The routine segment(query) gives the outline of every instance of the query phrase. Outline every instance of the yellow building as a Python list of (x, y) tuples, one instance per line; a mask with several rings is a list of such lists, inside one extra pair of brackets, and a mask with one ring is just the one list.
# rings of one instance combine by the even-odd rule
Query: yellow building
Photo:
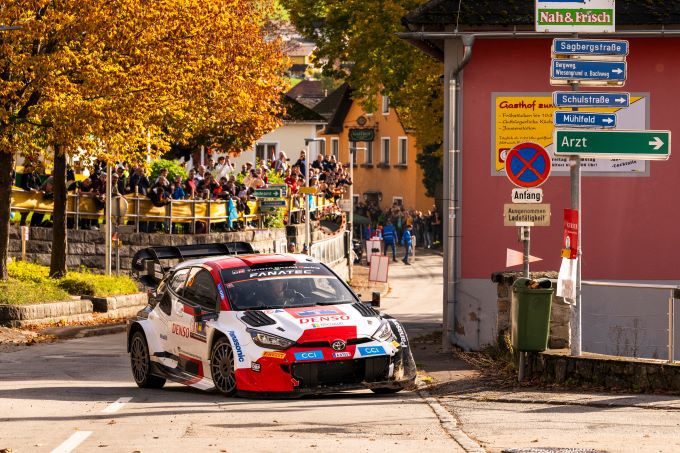
[[(373, 114), (365, 113), (360, 102), (351, 100), (351, 90), (345, 83), (313, 108), (328, 120), (328, 125), (319, 137), (325, 139), (316, 150), (310, 150), (314, 160), (317, 152), (335, 155), (338, 160), (346, 165), (350, 158), (350, 146), (356, 146), (354, 169), (354, 190), (355, 200), (376, 200), (382, 209), (390, 208), (394, 202), (400, 204), (406, 208), (424, 211), (432, 208), (435, 199), (425, 196), (425, 188), (422, 183), (423, 171), (416, 162), (417, 149), (415, 137), (412, 132), (404, 129), (395, 110), (389, 106), (389, 98), (382, 96), (378, 100), (379, 110)], [(350, 130), (354, 134), (373, 134), (373, 140), (366, 142), (349, 142)]]

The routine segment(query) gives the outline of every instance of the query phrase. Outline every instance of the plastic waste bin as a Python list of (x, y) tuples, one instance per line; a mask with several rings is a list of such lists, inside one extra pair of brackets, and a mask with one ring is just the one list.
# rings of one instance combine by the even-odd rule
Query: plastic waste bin
[(546, 279), (538, 280), (533, 280), (525, 278), (520, 278), (514, 282), (512, 290), (513, 294), (512, 311), (512, 328), (511, 333), (512, 343), (515, 350), (530, 352), (538, 352), (547, 349), (553, 292), (550, 280)]

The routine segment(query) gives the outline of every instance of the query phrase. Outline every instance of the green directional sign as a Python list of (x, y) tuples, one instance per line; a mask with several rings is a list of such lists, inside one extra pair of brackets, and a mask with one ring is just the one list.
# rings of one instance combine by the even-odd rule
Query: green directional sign
[(666, 160), (670, 157), (671, 149), (671, 132), (651, 130), (633, 131), (610, 130), (604, 131), (591, 131), (565, 130), (555, 129), (554, 134), (554, 155), (559, 156), (569, 156), (573, 155), (591, 158), (611, 158), (645, 160)]
[(254, 192), (254, 196), (257, 198), (279, 198), (282, 196), (280, 188), (269, 188), (265, 189), (255, 189)]

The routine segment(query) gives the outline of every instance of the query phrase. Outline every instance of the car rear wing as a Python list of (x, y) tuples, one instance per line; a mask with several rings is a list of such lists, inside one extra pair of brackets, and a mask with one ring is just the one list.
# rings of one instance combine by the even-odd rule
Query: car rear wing
[(230, 255), (249, 254), (257, 253), (249, 242), (227, 242), (223, 243), (202, 244), (175, 246), (160, 246), (144, 248), (136, 253), (132, 260), (132, 269), (138, 278), (147, 286), (156, 286), (171, 267), (180, 262), (193, 259)]

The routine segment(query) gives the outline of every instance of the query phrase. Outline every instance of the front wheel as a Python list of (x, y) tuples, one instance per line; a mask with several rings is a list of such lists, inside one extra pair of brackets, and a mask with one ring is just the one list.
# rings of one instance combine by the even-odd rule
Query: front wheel
[(212, 350), (210, 363), (212, 378), (216, 388), (219, 392), (227, 396), (233, 395), (236, 391), (233, 350), (227, 338), (222, 336), (215, 343)]
[(163, 387), (166, 381), (165, 379), (155, 376), (150, 373), (151, 365), (148, 346), (147, 342), (143, 333), (138, 331), (133, 334), (130, 345), (130, 356), (132, 373), (136, 383), (141, 388), (150, 388), (159, 389)]

